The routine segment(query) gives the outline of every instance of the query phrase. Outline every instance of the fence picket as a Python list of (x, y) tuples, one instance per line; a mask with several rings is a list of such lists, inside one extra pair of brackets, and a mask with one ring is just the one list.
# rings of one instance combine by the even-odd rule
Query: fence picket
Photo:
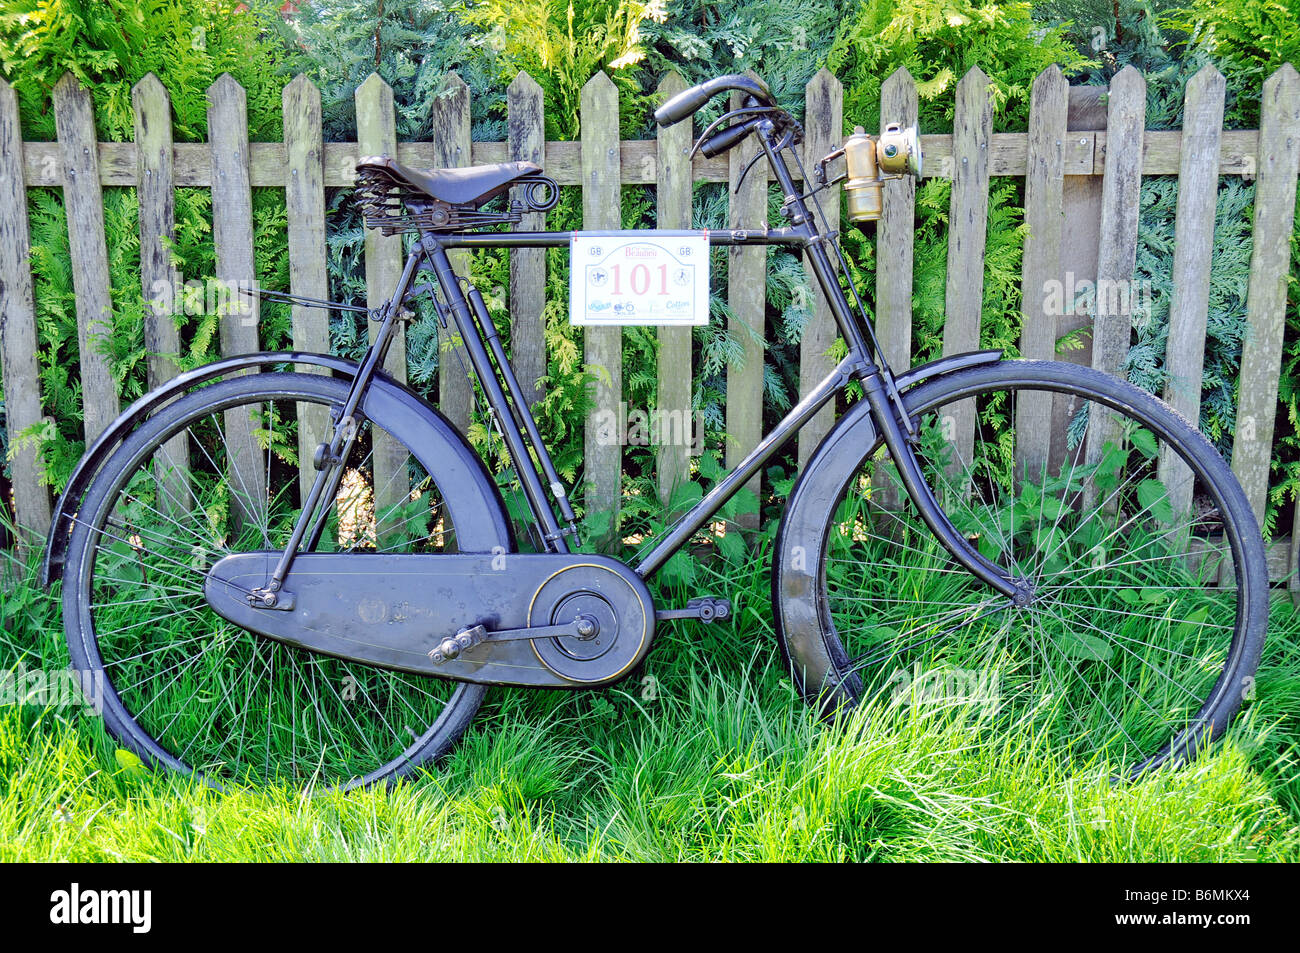
[[(804, 169), (812, 169), (813, 163), (841, 146), (843, 139), (843, 87), (839, 80), (823, 66), (806, 86)], [(808, 303), (809, 316), (800, 340), (800, 392), (807, 393), (834, 369), (835, 362), (828, 354), (840, 333), (828, 300), (805, 265), (811, 296)], [(834, 422), (834, 404), (822, 409), (799, 433), (797, 447), (798, 466), (802, 469)], [(819, 196), (821, 208), (827, 219), (826, 227), (831, 233), (839, 228), (840, 190), (837, 185)]]
[[(1212, 250), (1218, 183), (1217, 160), (1224, 105), (1225, 83), (1223, 76), (1208, 63), (1188, 82), (1185, 94), (1184, 120), (1175, 229), (1175, 243), (1169, 325), (1165, 364), (1168, 379), (1163, 398), (1191, 421), (1199, 421), (1200, 414)], [(1166, 487), (1176, 514), (1189, 511), (1192, 501), (1192, 474), (1183, 462), (1165, 452), (1159, 461), (1158, 476)]]
[[(1091, 367), (1093, 308), (1080, 292), (1096, 279), (1102, 205), (1102, 184), (1100, 176), (1071, 174), (1068, 160), (1062, 186), (1062, 208), (1063, 224), (1060, 251), (1060, 307), (1056, 319), (1054, 360)], [(1107, 116), (1103, 99), (1107, 90), (1096, 86), (1073, 86), (1068, 88), (1065, 149), (1069, 152), (1083, 147), (1097, 136), (1105, 134)], [(1056, 473), (1066, 464), (1076, 465), (1079, 458), (1069, 445), (1069, 428), (1079, 411), (1080, 400), (1064, 395), (1052, 397), (1051, 438), (1048, 459), (1048, 471)], [(1071, 341), (1067, 347), (1058, 343), (1067, 338)]]
[[(175, 239), (173, 143), (169, 94), (154, 74), (147, 74), (132, 90), (136, 152), (139, 165), (137, 189), (142, 291), (146, 304), (143, 316), (148, 388), (156, 388), (176, 376), (178, 369), (173, 357), (181, 352), (180, 337), (174, 315), (181, 279), (172, 263), (169, 242)], [(191, 506), (188, 459), (189, 443), (187, 435), (181, 432), (165, 443), (154, 460), (162, 507), (185, 513)]]
[[(915, 229), (915, 181), (910, 175), (885, 182), (882, 217), (878, 225), (876, 300), (876, 329), (886, 358), (892, 366), (901, 371), (911, 364), (911, 307), (913, 268), (913, 236)], [(896, 121), (905, 127), (918, 121), (917, 91), (912, 76), (901, 66), (884, 83), (881, 93), (881, 129), (887, 122)]]
[[(692, 329), (688, 327), (658, 327), (657, 388), (657, 408), (661, 422), (657, 455), (657, 485), (661, 502), (668, 504), (674, 490), (689, 477), (689, 448), (687, 441), (694, 435), (692, 413)], [(692, 215), (691, 163), (688, 157), (692, 142), (690, 123), (682, 122), (669, 127), (659, 127), (657, 134), (657, 227), (661, 229), (690, 229)], [(685, 81), (677, 71), (669, 71), (659, 84), (658, 91), (664, 101), (687, 88)], [(682, 424), (679, 432), (667, 424), (679, 416)]]
[[(977, 67), (972, 67), (959, 83), (956, 92), (953, 141), (953, 182), (950, 203), (944, 333), (942, 351), (945, 356), (975, 350), (979, 348), (982, 307), (989, 184), (989, 146), (992, 133), (992, 117), (988, 77)], [(966, 399), (952, 405), (953, 470), (970, 466), (973, 461), (975, 418), (974, 399)]]
[[(622, 388), (622, 333), (619, 327), (584, 327), (585, 362), (597, 375), (594, 406), (588, 417), (584, 436), (585, 502), (588, 533), (602, 536), (616, 528), (621, 486), (621, 436), (618, 423)], [(609, 76), (602, 71), (595, 74), (582, 89), (580, 109), (584, 230), (611, 230), (620, 228), (620, 176), (621, 158), (618, 136), (618, 92)]]
[[(470, 96), (468, 87), (456, 72), (449, 72), (435, 100), (431, 115), (434, 150), (434, 166), (441, 168), (454, 168), (470, 165)], [(471, 385), (466, 373), (469, 363), (463, 343), (456, 342), (450, 347), (439, 341), (439, 407), (452, 423), (463, 430), (469, 426), (472, 397)], [(466, 249), (449, 252), (451, 264), (458, 275), (468, 277), (472, 253)]]
[[(885, 182), (883, 193), (882, 216), (877, 227), (877, 264), (875, 310), (875, 328), (885, 359), (899, 372), (911, 365), (911, 301), (913, 280), (915, 215), (915, 181), (909, 176)], [(916, 122), (918, 115), (917, 93), (913, 79), (905, 68), (899, 67), (882, 86), (880, 116), (881, 131), (888, 122), (898, 122), (905, 127)], [(901, 504), (898, 484), (881, 469), (876, 472), (875, 489), (882, 508), (895, 509)]]
[[(1300, 77), (1292, 64), (1284, 64), (1264, 83), (1261, 116), (1260, 145), (1254, 207), (1252, 253), (1247, 303), (1248, 333), (1244, 342), (1240, 376), (1238, 414), (1232, 461), (1257, 517), (1262, 520), (1265, 512), (1285, 323), (1290, 246), (1296, 208), (1297, 174), (1300, 163)], [(1294, 555), (1289, 561), (1286, 573), (1296, 588)]]
[(69, 235), (69, 247), (76, 303), (85, 436), (89, 445), (120, 412), (115, 382), (106, 356), (101, 351), (101, 340), (110, 333), (112, 312), (106, 241), (95, 129), (90, 94), (81, 88), (71, 73), (66, 73), (53, 90), (53, 103), (63, 171), (63, 188)]
[[(728, 327), (729, 334), (742, 348), (741, 361), (727, 364), (725, 423), (728, 438), (725, 454), (726, 467), (734, 468), (763, 439), (762, 402), (765, 358), (765, 325), (767, 248), (733, 246), (729, 248), (728, 299), (731, 315)], [(761, 228), (766, 218), (767, 195), (765, 170), (757, 163), (740, 183), (740, 174), (759, 151), (760, 146), (753, 136), (730, 150), (729, 228)], [(744, 527), (757, 527), (759, 513), (743, 512), (737, 522)], [(756, 475), (745, 486), (761, 501), (761, 476)], [(742, 105), (743, 96), (733, 92), (729, 108), (736, 109)]]
[[(1092, 367), (1107, 373), (1123, 377), (1123, 365), (1130, 348), (1133, 305), (1133, 282), (1137, 253), (1142, 159), (1144, 140), (1146, 84), (1141, 74), (1130, 65), (1112, 77), (1108, 94), (1106, 155), (1102, 186), (1102, 201), (1092, 344)], [(1120, 435), (1114, 417), (1096, 405), (1090, 411), (1086, 462), (1095, 464), (1107, 442), (1119, 442)]]
[(49, 494), (39, 479), (40, 471), (35, 447), (30, 443), (18, 448), (13, 445), (18, 434), (41, 421), (41, 398), (33, 284), (29, 261), (30, 243), (19, 114), (16, 93), (6, 81), (0, 78), (0, 371), (11, 456), (10, 462), (18, 548), (22, 554), (48, 531), (51, 517)]
[[(245, 90), (226, 72), (208, 88), (208, 131), (211, 148), (213, 178), (212, 195), (213, 233), (216, 258), (216, 279), (232, 292), (232, 310), (219, 315), (221, 352), (226, 356), (258, 351), (258, 299), (239, 294), (236, 289), (255, 287), (255, 274), (246, 99)], [(236, 522), (258, 524), (264, 507), (268, 488), (261, 460), (262, 448), (258, 445), (247, 409), (232, 408), (223, 413), (232, 472), (231, 483), (237, 506)]]
[[(326, 242), (322, 108), (320, 91), (301, 73), (285, 87), (281, 97), (287, 173), (286, 196), (291, 293), (321, 300), (329, 300)], [(328, 411), (320, 404), (301, 403), (297, 404), (300, 499), (305, 499), (318, 472), (311, 464), (316, 446), (328, 438)], [(329, 314), (324, 309), (292, 306), (292, 339), (295, 350), (319, 353), (329, 353)]]
[[(525, 395), (526, 402), (532, 406), (544, 396), (539, 380), (547, 373), (547, 358), (544, 338), (546, 294), (546, 249), (510, 249), (509, 305), (511, 322), (512, 365)], [(513, 161), (530, 161), (542, 166), (544, 161), (545, 143), (543, 90), (527, 72), (520, 71), (507, 89), (509, 159)], [(545, 212), (526, 212), (518, 227), (522, 230), (541, 230), (545, 228)], [(522, 188), (516, 188), (514, 198), (522, 201)]]
[[(361, 155), (398, 155), (393, 95), (390, 87), (377, 73), (373, 73), (356, 89), (355, 98), (358, 132), (358, 148)], [(386, 236), (373, 229), (365, 229), (365, 267), (367, 287), (367, 306), (372, 309), (384, 307), (398, 283), (403, 267), (404, 256), (401, 235)], [(376, 489), (375, 506), (377, 516), (394, 512), (409, 496), (408, 481), (398, 477), (407, 467), (407, 454), (395, 439), (385, 433), (373, 436), (373, 478)], [(386, 372), (403, 383), (407, 380), (406, 330), (399, 322), (394, 328), (384, 365)], [(377, 518), (376, 532), (381, 535), (390, 524)], [(370, 341), (374, 340), (379, 323), (371, 321), (369, 325)], [(439, 366), (448, 355), (440, 351)]]
[[(1060, 279), (1066, 132), (1068, 113), (1068, 87), (1060, 68), (1054, 64), (1039, 74), (1032, 85), (1028, 136), (1025, 196), (1025, 222), (1028, 227), (1022, 263), (1022, 310), (1024, 315), (1020, 351), (1024, 358), (1049, 360), (1055, 357), (1057, 316), (1049, 305), (1049, 283)], [(1053, 406), (1051, 401), (1017, 402), (1015, 459), (1019, 472), (1039, 482), (1050, 453)]]

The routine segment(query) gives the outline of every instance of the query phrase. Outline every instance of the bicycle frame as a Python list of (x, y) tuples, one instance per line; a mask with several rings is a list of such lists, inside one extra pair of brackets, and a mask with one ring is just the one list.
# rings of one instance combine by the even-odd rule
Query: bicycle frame
[[(774, 125), (766, 119), (755, 130), (771, 170), (784, 195), (788, 227), (708, 231), (710, 246), (777, 245), (803, 251), (849, 349), (846, 357), (799, 402), (726, 477), (661, 535), (633, 568), (639, 576), (649, 578), (753, 476), (774, 453), (853, 380), (860, 382), (881, 436), (897, 465), (903, 486), (929, 528), (960, 564), (991, 587), (1021, 604), (1030, 597), (1028, 585), (986, 559), (954, 528), (924, 480), (913, 446), (917, 436), (895, 381), (859, 300), (855, 310), (840, 286), (827, 245), (843, 260), (833, 234), (822, 234), (782, 154), (787, 145), (778, 139)], [(380, 327), (355, 379), (329, 447), (330, 459), (345, 459), (356, 429), (347, 427), (375, 370), (380, 367), (406, 300), (431, 290), (443, 327), (454, 323), (493, 417), (499, 424), (545, 552), (569, 553), (568, 535), (578, 536), (573, 511), (478, 290), (455, 274), (447, 253), (453, 249), (562, 246), (568, 244), (576, 232), (552, 231), (448, 234), (426, 231), (408, 256), (400, 281), (383, 309)], [(314, 542), (322, 527), (311, 516), (340, 468), (319, 472), (302, 513), (266, 589), (270, 594), (278, 590), (304, 537)], [(411, 286), (422, 260), (432, 269), (438, 286)], [(562, 527), (546, 497), (547, 485), (569, 528)]]

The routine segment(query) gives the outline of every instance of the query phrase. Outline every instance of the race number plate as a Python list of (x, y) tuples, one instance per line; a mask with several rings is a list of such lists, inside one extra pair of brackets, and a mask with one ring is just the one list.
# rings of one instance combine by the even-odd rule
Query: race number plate
[(705, 232), (648, 231), (633, 232), (576, 233), (571, 240), (571, 323), (575, 325), (707, 325), (709, 310), (709, 242)]

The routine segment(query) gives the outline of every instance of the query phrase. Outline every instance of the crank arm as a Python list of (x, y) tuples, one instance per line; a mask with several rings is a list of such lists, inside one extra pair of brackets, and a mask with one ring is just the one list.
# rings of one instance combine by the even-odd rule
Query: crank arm
[(725, 619), (729, 617), (731, 612), (731, 606), (729, 600), (716, 597), (702, 597), (690, 600), (685, 608), (677, 609), (657, 610), (656, 615), (657, 620), (667, 620), (692, 619), (708, 623)]
[(488, 630), (481, 624), (462, 629), (453, 636), (446, 639), (427, 654), (436, 663), (457, 658), (464, 651), (481, 643), (544, 638), (573, 637), (585, 640), (593, 638), (599, 633), (600, 626), (598, 620), (586, 615), (579, 615), (571, 623), (497, 630)]

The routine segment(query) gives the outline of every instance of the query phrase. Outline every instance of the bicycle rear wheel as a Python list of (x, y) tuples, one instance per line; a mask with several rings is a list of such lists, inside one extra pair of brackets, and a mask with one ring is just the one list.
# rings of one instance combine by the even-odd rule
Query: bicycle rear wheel
[[(480, 706), (485, 688), (373, 667), (311, 653), (248, 632), (215, 615), (202, 596), (206, 570), (231, 552), (283, 548), (315, 471), (299, 454), (329, 433), (349, 391), (347, 382), (313, 374), (269, 373), (243, 376), (204, 387), (164, 408), (139, 427), (102, 467), (83, 500), (72, 531), (63, 592), (65, 629), (73, 664), (90, 681), (110, 733), (147, 762), (216, 782), (314, 784), (345, 788), (398, 777), (450, 750)], [(386, 420), (369, 394), (315, 549), (356, 553), (486, 551), (510, 541), (485, 529), (483, 490), (470, 481), (435, 480), (446, 447), (426, 446), (428, 433), (413, 439), (409, 421)]]
[(828, 437), (828, 449), (793, 494), (778, 545), (773, 587), (782, 649), (804, 694), (832, 707), (884, 693), (900, 705), (973, 709), (980, 725), (1027, 726), (1072, 768), (1102, 763), (1115, 773), (1133, 775), (1189, 755), (1221, 733), (1252, 687), (1268, 620), (1267, 574), (1262, 539), (1245, 495), (1223, 459), (1195, 428), (1163, 402), (1122, 381), (1071, 363), (1007, 361), (939, 377), (904, 397), (921, 435), (917, 449), (927, 480), (954, 524), (986, 557), (1034, 585), (1034, 599), (1020, 607), (974, 578), (934, 539), (900, 485), (896, 468), (867, 418)]

